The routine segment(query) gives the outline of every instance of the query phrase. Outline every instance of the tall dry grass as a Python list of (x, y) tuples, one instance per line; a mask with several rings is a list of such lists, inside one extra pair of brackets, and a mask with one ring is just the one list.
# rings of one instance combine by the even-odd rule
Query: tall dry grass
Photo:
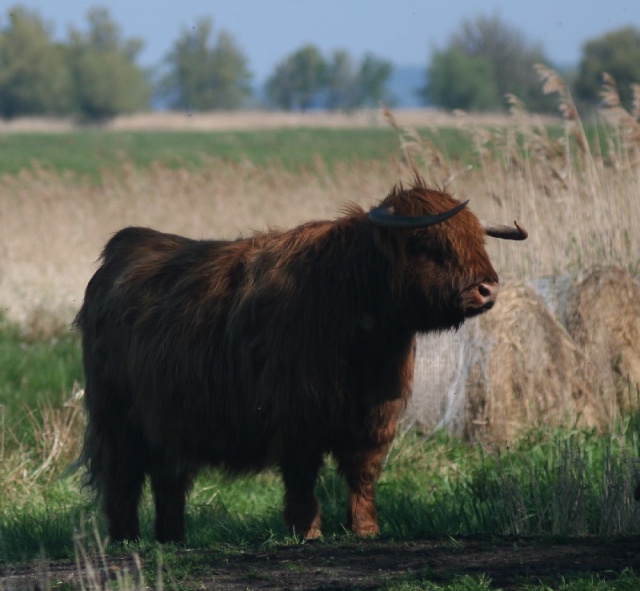
[(195, 171), (177, 170), (157, 165), (148, 170), (140, 170), (126, 164), (104, 173), (101, 185), (71, 182), (43, 168), (1, 179), (0, 186), (0, 305), (9, 319), (19, 322), (28, 331), (43, 332), (69, 322), (80, 304), (84, 289), (104, 244), (113, 232), (126, 225), (142, 225), (195, 237), (231, 238), (271, 227), (289, 227), (311, 218), (337, 216), (344, 202), (355, 201), (367, 206), (384, 194), (398, 177), (398, 171), (388, 164), (371, 162), (347, 169), (338, 165), (335, 174), (329, 175), (322, 162), (306, 172), (293, 173), (282, 167), (262, 168), (247, 162), (240, 164), (211, 160), (205, 168)]
[(589, 146), (567, 86), (553, 70), (539, 69), (546, 91), (558, 93), (565, 134), (559, 139), (552, 139), (542, 121), (527, 112), (515, 96), (507, 124), (492, 124), (457, 113), (457, 124), (470, 135), (474, 149), (473, 165), (454, 163), (417, 132), (386, 117), (398, 126), (400, 143), (397, 162), (364, 162), (328, 172), (322, 161), (303, 172), (291, 172), (280, 166), (260, 167), (248, 162), (237, 164), (212, 159), (200, 170), (171, 169), (158, 165), (144, 171), (125, 164), (104, 172), (101, 184), (78, 183), (40, 167), (0, 181), (0, 307), (9, 319), (19, 322), (29, 333), (45, 335), (67, 326), (80, 304), (83, 292), (104, 242), (120, 227), (139, 224), (196, 237), (229, 238), (274, 226), (289, 227), (308, 219), (339, 216), (342, 204), (353, 201), (367, 207), (384, 197), (394, 182), (410, 179), (410, 165), (417, 166), (427, 180), (471, 201), (471, 207), (480, 217), (507, 224), (516, 219), (531, 232), (528, 241), (518, 244), (489, 240), (489, 250), (498, 271), (505, 278), (529, 278), (576, 270), (598, 263), (612, 263), (637, 270), (640, 239), (636, 221), (640, 218), (640, 138), (638, 116), (640, 93), (636, 87), (636, 108), (631, 114), (621, 108), (612, 79), (604, 86), (609, 153), (604, 155)]
[(598, 130), (608, 147), (607, 153), (588, 143), (583, 126), (567, 86), (555, 72), (541, 66), (538, 70), (546, 93), (557, 93), (559, 110), (563, 117), (564, 134), (558, 139), (553, 139), (541, 121), (527, 112), (517, 97), (511, 97), (511, 125), (496, 127), (479, 126), (462, 114), (461, 124), (472, 136), (478, 165), (471, 170), (446, 172), (450, 185), (466, 196), (481, 198), (471, 202), (482, 216), (499, 219), (510, 216), (519, 219), (531, 232), (523, 249), (504, 242), (489, 244), (497, 267), (503, 273), (520, 278), (530, 278), (579, 270), (597, 264), (617, 264), (636, 272), (638, 268), (640, 245), (635, 221), (640, 210), (640, 169), (638, 157), (640, 146), (640, 87), (636, 87), (636, 108), (630, 113), (621, 108), (615, 87), (610, 77), (603, 88), (603, 97), (609, 97), (598, 121)]
[[(75, 388), (70, 394), (69, 400), (60, 407), (55, 407), (49, 403), (42, 403), (33, 408), (25, 408), (25, 417), (32, 435), (32, 441), (27, 441), (17, 436), (12, 426), (0, 421), (0, 485), (6, 496), (0, 504), (0, 512), (7, 510), (8, 506), (19, 507), (28, 503), (30, 499), (40, 498), (44, 490), (54, 482), (78, 457), (85, 425), (82, 407), (82, 390)], [(0, 416), (4, 408), (0, 405)]]

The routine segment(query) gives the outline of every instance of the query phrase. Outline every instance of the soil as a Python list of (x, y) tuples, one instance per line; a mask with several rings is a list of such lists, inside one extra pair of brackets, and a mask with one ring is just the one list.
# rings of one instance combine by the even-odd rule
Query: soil
[[(563, 582), (581, 576), (598, 575), (604, 579), (613, 579), (628, 568), (640, 574), (640, 537), (605, 540), (600, 538), (577, 538), (558, 541), (538, 538), (474, 536), (404, 542), (377, 540), (348, 540), (330, 545), (322, 542), (277, 546), (264, 551), (259, 549), (228, 554), (204, 550), (182, 550), (172, 557), (173, 565), (188, 563), (188, 567), (179, 570), (188, 574), (177, 576), (176, 568), (169, 566), (163, 576), (163, 586), (167, 588), (190, 589), (218, 589), (222, 591), (269, 590), (369, 590), (389, 587), (395, 584), (428, 581), (444, 585), (462, 576), (483, 577), (491, 580), (491, 589), (518, 590), (533, 584), (545, 583), (552, 590)], [(43, 564), (5, 567), (0, 583), (0, 589), (25, 590), (81, 588), (80, 576), (73, 561), (59, 561)], [(97, 577), (115, 579), (125, 570), (131, 573), (139, 572), (132, 557), (108, 557), (108, 568), (102, 570)], [(100, 587), (89, 585), (90, 573), (83, 572), (85, 584), (91, 589)]]

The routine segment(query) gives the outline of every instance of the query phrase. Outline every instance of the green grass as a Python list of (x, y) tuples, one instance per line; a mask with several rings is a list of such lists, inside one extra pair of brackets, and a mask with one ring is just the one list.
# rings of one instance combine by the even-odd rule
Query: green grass
[[(385, 538), (406, 540), (472, 534), (566, 536), (636, 534), (640, 532), (639, 515), (632, 498), (637, 450), (636, 429), (626, 423), (618, 435), (602, 436), (586, 431), (537, 432), (515, 448), (500, 454), (489, 454), (478, 446), (470, 446), (442, 434), (426, 439), (412, 432), (396, 443), (378, 487), (378, 505), (382, 534)], [(273, 541), (284, 542), (288, 537), (281, 518), (282, 484), (275, 472), (232, 479), (215, 470), (202, 472), (193, 490), (187, 512), (188, 546), (214, 549), (219, 546), (251, 547)], [(11, 560), (32, 556), (43, 546), (48, 557), (66, 557), (72, 550), (72, 532), (81, 526), (82, 519), (97, 510), (90, 499), (80, 491), (79, 474), (67, 475), (62, 473), (45, 487), (36, 488), (33, 497), (22, 507), (13, 507), (9, 501), (0, 504), (0, 526), (5, 556)], [(323, 530), (326, 536), (344, 536), (347, 490), (330, 461), (318, 482), (317, 493), (323, 508)], [(147, 490), (142, 508), (142, 535), (147, 542), (153, 541), (152, 504)]]
[(35, 341), (24, 339), (16, 328), (3, 325), (0, 319), (0, 404), (3, 408), (5, 424), (10, 426), (13, 435), (22, 442), (28, 442), (33, 435), (28, 419), (29, 411), (36, 411), (39, 405), (48, 404), (59, 406), (69, 398), (75, 383), (81, 383), (83, 378), (81, 355), (78, 337), (72, 333), (65, 333), (48, 342)]
[[(138, 167), (148, 167), (155, 163), (171, 167), (199, 168), (207, 165), (212, 158), (230, 161), (249, 161), (258, 166), (278, 163), (293, 171), (316, 166), (318, 159), (331, 171), (336, 163), (395, 159), (400, 155), (398, 133), (389, 127), (374, 128), (348, 128), (338, 129), (308, 128), (237, 131), (124, 131), (82, 130), (58, 133), (17, 133), (0, 135), (0, 175), (11, 175), (38, 167), (50, 169), (70, 180), (81, 178), (99, 183), (102, 171), (115, 168), (126, 162)], [(418, 128), (419, 135), (438, 150), (448, 162), (468, 164), (478, 161), (474, 146), (473, 125), (461, 127)], [(589, 143), (605, 154), (611, 149), (606, 139), (613, 134), (606, 126), (592, 124), (584, 127)], [(552, 140), (563, 138), (565, 131), (561, 125), (551, 125), (545, 129)], [(496, 148), (491, 141), (485, 147), (494, 152)]]
[[(526, 584), (521, 588), (527, 591), (636, 591), (640, 582), (640, 578), (630, 571), (625, 571), (617, 577), (604, 578), (599, 575), (593, 575), (563, 580), (551, 587), (544, 583), (534, 584), (536, 583)], [(426, 580), (410, 581), (397, 584), (385, 585), (379, 588), (384, 591), (490, 591), (496, 589), (490, 578), (480, 574), (480, 576), (463, 576), (454, 578), (451, 582), (441, 584)]]
[[(562, 429), (533, 431), (511, 448), (493, 453), (480, 446), (472, 446), (441, 433), (425, 438), (412, 431), (397, 438), (377, 489), (382, 536), (399, 539), (481, 533), (559, 536), (635, 534), (640, 532), (640, 515), (631, 496), (637, 478), (638, 428), (635, 419), (629, 418), (615, 426), (611, 435), (601, 435), (589, 430)], [(82, 380), (80, 345), (76, 335), (62, 335), (50, 342), (26, 341), (16, 329), (4, 325), (0, 333), (0, 397), (4, 410), (3, 451), (7, 457), (17, 446), (37, 448), (39, 433), (30, 417), (42, 418), (38, 410), (44, 403), (59, 409), (70, 397), (74, 383)], [(202, 547), (254, 545), (287, 538), (281, 518), (282, 484), (275, 472), (233, 479), (217, 471), (203, 471), (191, 495), (187, 516), (190, 546)], [(66, 474), (67, 465), (57, 466), (55, 477), (33, 485), (33, 493), (26, 502), (16, 503), (9, 493), (0, 497), (0, 532), (3, 556), (12, 560), (35, 556), (42, 544), (50, 557), (64, 556), (72, 551), (71, 538), (74, 527), (80, 527), (81, 518), (96, 511), (91, 499), (79, 489), (79, 474)], [(347, 490), (330, 460), (318, 481), (317, 492), (323, 507), (323, 531), (327, 536), (343, 535)], [(142, 507), (143, 538), (152, 540), (152, 512), (148, 492)], [(43, 458), (33, 458), (34, 466)]]
[[(640, 513), (631, 495), (638, 473), (638, 426), (635, 417), (626, 417), (605, 434), (569, 428), (531, 431), (510, 449), (495, 451), (466, 443), (442, 433), (426, 438), (411, 430), (396, 439), (378, 487), (378, 508), (383, 540), (415, 540), (480, 534), (490, 536), (514, 534), (554, 539), (585, 535), (610, 536), (640, 534)], [(2, 461), (9, 460), (16, 450), (28, 450), (15, 475), (0, 482), (0, 561), (9, 564), (45, 556), (49, 559), (73, 559), (79, 550), (73, 539), (91, 540), (92, 522), (103, 537), (106, 525), (92, 497), (81, 489), (81, 473), (68, 470), (70, 458), (38, 477), (24, 479), (21, 474), (34, 474), (43, 459), (33, 418), (43, 419), (38, 410), (45, 404), (60, 409), (69, 396), (75, 381), (82, 381), (80, 346), (76, 335), (63, 333), (48, 342), (27, 339), (15, 328), (3, 323), (0, 329), (0, 402), (4, 413)], [(141, 508), (143, 540), (139, 543), (114, 546), (107, 551), (115, 555), (138, 553), (143, 559), (145, 581), (156, 584), (159, 565), (165, 567), (164, 584), (178, 589), (181, 581), (205, 577), (215, 562), (248, 549), (269, 548), (298, 542), (286, 533), (281, 514), (283, 488), (279, 476), (273, 472), (233, 479), (213, 469), (200, 474), (192, 492), (187, 511), (188, 547), (206, 552), (186, 556), (180, 547), (160, 547), (153, 542), (153, 514), (150, 495), (147, 489)], [(323, 508), (324, 544), (340, 544), (349, 539), (344, 529), (347, 489), (329, 459), (317, 485), (317, 493)], [(604, 578), (599, 575), (574, 577), (552, 587), (541, 583), (528, 586), (529, 591), (567, 590), (625, 591), (640, 588), (640, 579), (630, 571)], [(436, 582), (422, 576), (381, 584), (381, 589), (404, 591), (477, 591), (494, 588), (488, 578), (483, 575)]]
[[(69, 174), (98, 180), (102, 169), (115, 167), (124, 160), (145, 168), (155, 162), (170, 166), (200, 167), (206, 165), (208, 159), (215, 158), (234, 161), (249, 160), (258, 166), (278, 162), (293, 170), (313, 166), (318, 157), (330, 168), (337, 162), (348, 163), (358, 160), (366, 161), (395, 158), (398, 154), (397, 132), (389, 128), (336, 129), (301, 128), (251, 131), (219, 132), (120, 132), (93, 130), (51, 134), (37, 133), (0, 135), (0, 174), (14, 174), (37, 165), (47, 167), (61, 174)], [(470, 142), (462, 130), (442, 128), (437, 134), (425, 132), (448, 157), (458, 159), (469, 150)]]

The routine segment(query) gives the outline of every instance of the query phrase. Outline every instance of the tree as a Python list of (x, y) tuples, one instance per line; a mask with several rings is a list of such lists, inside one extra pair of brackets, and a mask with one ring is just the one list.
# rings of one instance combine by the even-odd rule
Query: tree
[(392, 64), (388, 61), (380, 59), (371, 54), (366, 54), (361, 63), (356, 82), (357, 92), (357, 106), (377, 105), (382, 100), (389, 102), (392, 100), (389, 94), (386, 86), (393, 70)]
[(137, 39), (122, 40), (118, 26), (111, 19), (105, 8), (95, 8), (90, 10), (87, 16), (89, 27), (87, 34), (71, 29), (67, 52), (71, 71), (75, 108), (82, 117), (89, 120), (102, 121), (123, 113), (129, 113), (149, 106), (150, 87), (143, 70), (136, 65), (135, 59), (142, 47), (142, 42)]
[(314, 45), (306, 45), (289, 56), (277, 65), (274, 74), (267, 80), (266, 87), (267, 96), (273, 104), (286, 110), (298, 109), (303, 111), (309, 109), (318, 99), (319, 93), (326, 88), (327, 76), (327, 65), (319, 50)]
[[(489, 17), (479, 16), (471, 20), (463, 21), (459, 30), (453, 34), (446, 49), (435, 53), (427, 72), (428, 81), (422, 93), (423, 97), (440, 106), (451, 108), (445, 88), (461, 87), (456, 95), (459, 100), (466, 96), (470, 102), (456, 104), (458, 108), (475, 109), (503, 109), (506, 105), (504, 97), (507, 93), (515, 94), (532, 110), (549, 110), (554, 108), (552, 99), (544, 95), (534, 69), (535, 63), (549, 63), (539, 45), (529, 43), (521, 32), (505, 24), (499, 16)], [(447, 74), (446, 63), (454, 66), (456, 70)], [(469, 77), (463, 80), (451, 80), (462, 73)], [(430, 79), (431, 74), (438, 72), (438, 78)], [(474, 68), (480, 68), (479, 74)]]
[(392, 71), (391, 63), (368, 53), (358, 65), (346, 50), (342, 49), (334, 51), (329, 60), (325, 61), (317, 48), (309, 45), (297, 51), (281, 62), (267, 82), (267, 95), (274, 104), (286, 110), (300, 109), (304, 110), (312, 106), (323, 106), (330, 110), (341, 110), (348, 111), (368, 105), (376, 105), (381, 100), (390, 100), (386, 86)]
[(211, 19), (202, 17), (191, 31), (185, 29), (166, 59), (169, 66), (169, 72), (162, 82), (162, 93), (167, 96), (172, 107), (178, 109), (187, 109), (200, 111), (220, 109), (238, 109), (252, 92), (249, 85), (251, 75), (247, 67), (247, 60), (236, 44), (232, 36), (222, 30), (211, 45), (213, 26)]
[(500, 98), (494, 78), (492, 65), (488, 58), (469, 55), (460, 48), (454, 46), (435, 54), (428, 71), (428, 78), (429, 82), (425, 92), (434, 104), (452, 109), (462, 109), (476, 111), (495, 109), (500, 105)]
[(51, 29), (41, 19), (37, 14), (19, 6), (9, 9), (8, 14), (9, 25), (0, 32), (0, 115), (5, 118), (36, 114), (63, 114), (70, 109), (70, 78), (68, 69), (65, 64), (62, 49), (52, 41)]
[(603, 72), (610, 74), (616, 81), (623, 106), (630, 109), (632, 102), (632, 96), (631, 83), (640, 83), (640, 30), (633, 27), (628, 27), (609, 32), (598, 38), (586, 42), (583, 48), (578, 74), (575, 84), (576, 97), (589, 102), (597, 102), (601, 88)]
[(349, 110), (355, 107), (357, 102), (356, 74), (356, 66), (350, 55), (346, 50), (341, 49), (334, 51), (327, 65), (326, 88), (326, 94), (325, 105), (330, 110), (336, 110), (338, 109)]

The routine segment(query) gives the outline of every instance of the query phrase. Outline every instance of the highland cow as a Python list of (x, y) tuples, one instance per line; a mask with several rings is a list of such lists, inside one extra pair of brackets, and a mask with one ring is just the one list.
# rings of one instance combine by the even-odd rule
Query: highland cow
[(207, 464), (235, 473), (278, 467), (285, 485), (284, 518), (289, 530), (308, 539), (321, 536), (320, 507), (313, 490), (325, 455), (331, 453), (348, 485), (348, 527), (358, 536), (378, 533), (374, 486), (395, 433), (397, 420), (410, 396), (416, 333), (458, 328), (464, 320), (492, 308), (498, 291), (498, 277), (485, 250), (484, 236), (524, 240), (526, 233), (521, 227), (484, 226), (467, 207), (444, 192), (428, 189), (418, 176), (411, 187), (396, 186), (378, 207), (366, 212), (353, 204), (335, 221), (313, 221), (287, 231), (272, 231), (233, 241), (198, 241), (133, 226), (117, 232), (104, 247), (100, 266), (90, 281), (76, 323), (82, 333), (88, 421), (83, 452), (90, 482), (99, 493), (112, 541), (139, 538), (138, 504), (145, 477), (149, 476), (156, 510), (155, 535), (160, 542), (185, 540), (184, 512), (187, 492), (199, 468)]

